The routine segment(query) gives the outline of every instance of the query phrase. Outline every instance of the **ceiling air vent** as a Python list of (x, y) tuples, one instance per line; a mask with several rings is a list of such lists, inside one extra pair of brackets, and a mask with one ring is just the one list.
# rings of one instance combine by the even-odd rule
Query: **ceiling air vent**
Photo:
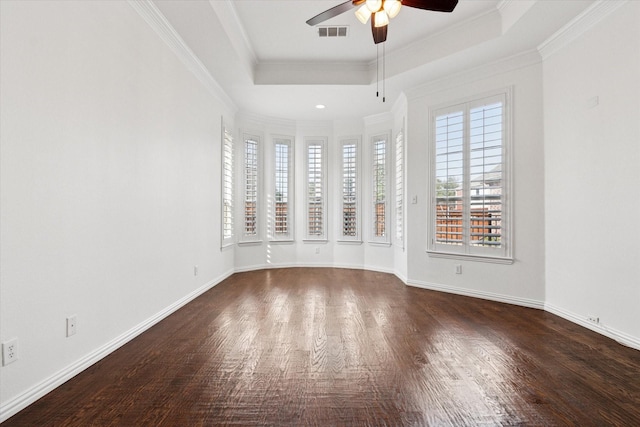
[(318, 34), (320, 38), (327, 37), (347, 37), (348, 33), (348, 26), (318, 26)]

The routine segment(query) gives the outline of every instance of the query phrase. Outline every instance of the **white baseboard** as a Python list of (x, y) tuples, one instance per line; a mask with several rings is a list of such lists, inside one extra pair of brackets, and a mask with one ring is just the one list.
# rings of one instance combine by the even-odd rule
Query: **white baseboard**
[(255, 271), (265, 269), (288, 268), (336, 268), (375, 271), (384, 273), (395, 274), (393, 268), (380, 268), (379, 266), (375, 266), (358, 264), (344, 264), (329, 262), (300, 262), (298, 263), (275, 263), (257, 264), (249, 266), (237, 267), (235, 270), (236, 273)]
[(147, 330), (182, 307), (235, 273), (274, 268), (317, 267), (327, 267), (377, 271), (392, 274), (399, 278), (405, 285), (426, 289), (478, 298), (537, 309), (544, 310), (613, 339), (623, 345), (640, 350), (640, 339), (602, 325), (589, 322), (583, 317), (542, 301), (448, 286), (421, 281), (409, 280), (391, 269), (380, 268), (375, 266), (370, 266), (324, 263), (297, 263), (293, 264), (270, 264), (247, 266), (232, 270), (207, 283), (131, 329), (31, 388), (0, 406), (0, 423), (22, 410), (62, 384), (108, 355)]
[(455, 294), (483, 299), (531, 308), (544, 310), (544, 302), (542, 301), (505, 295), (468, 289), (460, 288), (419, 281), (411, 280), (405, 283), (410, 286)]
[(235, 271), (228, 271), (217, 278), (208, 282), (199, 288), (124, 333), (66, 367), (0, 406), (0, 424), (6, 420), (94, 364), (124, 345), (176, 311), (233, 274)]
[(569, 311), (553, 305), (546, 302), (544, 310), (549, 312), (565, 319), (573, 323), (577, 324), (614, 340), (618, 342), (619, 344), (640, 350), (640, 339), (609, 327), (601, 323), (595, 324), (587, 320), (586, 317), (578, 315)]

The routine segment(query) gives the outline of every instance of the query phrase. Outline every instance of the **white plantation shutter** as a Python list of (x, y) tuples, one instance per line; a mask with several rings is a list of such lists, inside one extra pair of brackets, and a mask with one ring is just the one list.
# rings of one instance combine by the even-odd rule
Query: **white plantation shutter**
[(505, 174), (508, 164), (507, 150), (509, 141), (507, 129), (508, 121), (507, 106), (508, 92), (433, 112), (434, 134), (432, 148), (433, 173), (431, 191), (434, 201), (433, 205), (430, 242), (430, 251), (494, 258), (509, 258), (511, 253), (506, 212), (508, 208), (506, 201), (508, 180)]
[(395, 146), (395, 238), (397, 243), (403, 246), (404, 240), (404, 136), (403, 131), (400, 131), (396, 137)]
[(312, 240), (326, 240), (326, 189), (325, 140), (319, 139), (306, 141), (306, 206), (306, 238)]
[(233, 163), (234, 155), (233, 139), (231, 131), (223, 124), (222, 159), (222, 245), (225, 246), (233, 242), (234, 232), (234, 206), (233, 202), (234, 190), (234, 179)]
[(388, 227), (388, 176), (387, 169), (388, 163), (387, 158), (388, 152), (387, 148), (388, 134), (374, 136), (372, 140), (372, 192), (373, 198), (372, 202), (373, 212), (373, 220), (372, 241), (387, 243), (390, 241)]
[(293, 214), (292, 198), (293, 195), (292, 138), (275, 138), (274, 143), (274, 198), (272, 206), (273, 216), (272, 238), (275, 240), (292, 239), (293, 235), (292, 212)]
[(464, 147), (464, 111), (455, 111), (450, 113), (441, 115), (436, 117), (435, 131), (436, 135), (435, 142), (435, 192), (436, 196), (435, 213), (437, 223), (436, 242), (442, 244), (459, 245), (463, 244), (462, 224), (464, 181), (463, 151)]
[(255, 136), (245, 136), (244, 141), (244, 211), (243, 240), (248, 241), (257, 240), (259, 235), (258, 223), (259, 203), (259, 138)]
[(502, 120), (503, 114), (503, 102), (498, 102), (473, 108), (469, 110), (470, 130), (469, 164), (470, 218), (471, 223), (469, 240), (471, 245), (480, 246), (501, 246), (502, 212), (503, 178), (502, 180), (503, 138)]
[(341, 170), (342, 174), (341, 179), (341, 223), (340, 240), (360, 240), (359, 232), (358, 207), (358, 148), (359, 144), (357, 139), (350, 139), (341, 142), (341, 154), (342, 166)]

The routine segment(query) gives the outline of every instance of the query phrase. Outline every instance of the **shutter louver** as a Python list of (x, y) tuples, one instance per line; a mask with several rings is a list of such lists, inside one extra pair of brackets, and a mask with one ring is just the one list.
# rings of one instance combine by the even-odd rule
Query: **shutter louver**
[(508, 154), (510, 141), (509, 130), (510, 115), (508, 109), (511, 90), (445, 108), (432, 113), (434, 129), (431, 151), (433, 169), (431, 192), (434, 201), (431, 213), (429, 252), (435, 256), (451, 254), (476, 257), (493, 262), (510, 262), (512, 252), (509, 228), (511, 222), (509, 218), (510, 206), (505, 200), (509, 183), (508, 175), (509, 169)]
[(463, 186), (464, 180), (463, 171), (464, 113), (460, 111), (436, 117), (436, 149), (435, 162), (436, 184), (436, 242), (446, 244), (461, 245), (463, 241)]
[(469, 156), (470, 168), (470, 244), (478, 246), (501, 246), (502, 206), (502, 120), (503, 112), (501, 102), (470, 109), (470, 152)]
[(396, 219), (396, 240), (402, 243), (404, 239), (404, 139), (403, 132), (399, 132), (396, 138), (396, 148), (395, 157), (396, 167), (396, 177), (395, 175), (396, 183), (395, 191), (396, 213), (395, 211)]
[(373, 177), (374, 231), (374, 237), (379, 238), (383, 238), (387, 236), (386, 223), (386, 204), (387, 200), (386, 175), (386, 139), (375, 138), (373, 142), (373, 160), (372, 169)]
[(244, 175), (245, 179), (244, 198), (244, 236), (257, 236), (258, 183), (258, 141), (248, 138), (245, 142), (245, 166)]
[(346, 143), (342, 145), (343, 151), (342, 201), (342, 237), (357, 237), (357, 175), (356, 165), (357, 155), (357, 145), (354, 143)]
[(233, 203), (233, 140), (231, 132), (225, 127), (223, 130), (223, 185), (222, 193), (223, 199), (223, 228), (222, 232), (223, 236), (223, 241), (228, 240), (233, 238), (233, 212), (234, 208)]
[(285, 236), (289, 234), (290, 225), (289, 224), (289, 194), (290, 152), (290, 146), (288, 142), (282, 141), (276, 141), (275, 146), (275, 193), (274, 232), (276, 236)]
[(324, 194), (323, 145), (315, 143), (310, 143), (307, 148), (307, 165), (308, 169), (307, 182), (307, 233), (309, 237), (316, 238), (323, 237), (325, 232), (324, 227)]

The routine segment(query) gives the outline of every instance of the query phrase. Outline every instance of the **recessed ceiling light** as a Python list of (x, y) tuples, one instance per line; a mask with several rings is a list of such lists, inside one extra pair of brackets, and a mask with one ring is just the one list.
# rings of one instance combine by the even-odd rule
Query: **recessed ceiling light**
[(322, 109), (326, 108), (326, 106), (322, 104), (317, 104), (315, 107), (318, 109)]

